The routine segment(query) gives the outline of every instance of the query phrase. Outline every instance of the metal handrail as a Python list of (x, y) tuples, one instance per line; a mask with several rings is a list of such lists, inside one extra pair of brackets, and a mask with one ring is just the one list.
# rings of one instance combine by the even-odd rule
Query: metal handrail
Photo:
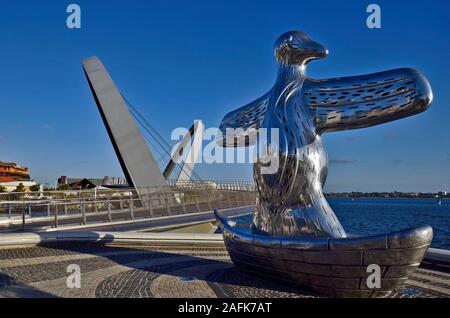
[[(135, 219), (135, 217), (145, 218), (209, 211), (215, 208), (233, 208), (242, 206), (255, 205), (256, 195), (254, 191), (222, 190), (213, 187), (208, 189), (202, 188), (164, 187), (160, 188), (131, 189), (86, 191), (87, 190), (78, 191), (76, 196), (67, 196), (67, 191), (60, 191), (56, 193), (64, 195), (55, 198), (55, 195), (37, 195), (29, 197), (13, 197), (17, 200), (0, 201), (0, 216), (21, 219), (23, 229), (34, 222), (45, 222), (54, 227), (59, 227), (59, 221), (73, 219), (75, 223), (86, 224), (92, 216), (107, 222), (111, 222), (116, 218), (124, 218)], [(47, 220), (53, 216), (53, 223)]]
[(73, 197), (94, 195), (100, 196), (106, 193), (127, 193), (132, 192), (136, 193), (142, 190), (151, 191), (149, 192), (165, 191), (170, 189), (175, 190), (183, 189), (198, 190), (209, 189), (224, 190), (247, 191), (255, 191), (255, 187), (254, 182), (248, 181), (223, 181), (219, 180), (211, 181), (189, 181), (167, 180), (167, 185), (158, 187), (134, 188), (101, 189), (67, 190), (49, 190), (29, 192), (10, 192), (0, 193), (0, 201), (13, 201), (22, 200), (22, 198), (37, 197), (42, 198), (54, 196), (64, 196), (69, 195)]

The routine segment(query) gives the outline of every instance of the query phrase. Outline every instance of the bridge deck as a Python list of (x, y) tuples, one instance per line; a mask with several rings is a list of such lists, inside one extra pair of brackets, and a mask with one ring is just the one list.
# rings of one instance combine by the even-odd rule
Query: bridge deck
[[(196, 212), (187, 212), (183, 214), (178, 214), (168, 215), (165, 213), (154, 214), (154, 217), (149, 218), (147, 209), (136, 209), (134, 212), (134, 219), (130, 219), (128, 211), (114, 211), (114, 218), (112, 222), (106, 222), (105, 217), (105, 213), (101, 212), (97, 213), (93, 213), (88, 217), (89, 222), (84, 225), (80, 224), (78, 215), (60, 219), (58, 228), (54, 228), (54, 217), (48, 217), (36, 218), (33, 220), (27, 220), (25, 230), (26, 232), (61, 230), (94, 231), (154, 231), (163, 228), (181, 226), (197, 222), (209, 222), (215, 220), (214, 212), (206, 208), (204, 211)], [(14, 220), (0, 224), (0, 232), (23, 232), (21, 220)], [(238, 208), (225, 209), (224, 213), (229, 217), (250, 213), (253, 210), (253, 206), (243, 206)]]

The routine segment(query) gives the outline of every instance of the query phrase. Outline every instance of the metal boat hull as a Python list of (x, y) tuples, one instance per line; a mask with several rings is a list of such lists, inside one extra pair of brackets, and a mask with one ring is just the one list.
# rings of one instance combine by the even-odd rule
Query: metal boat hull
[[(404, 283), (408, 277), (420, 264), (432, 240), (433, 232), (431, 226), (424, 226), (377, 236), (345, 238), (278, 237), (256, 235), (252, 233), (249, 227), (234, 221), (223, 218), (216, 211), (216, 216), (223, 233), (225, 244), (233, 263), (239, 268), (248, 272), (297, 285), (306, 287), (318, 293), (333, 297), (382, 297), (387, 296)], [(367, 269), (370, 264), (377, 264), (381, 270), (380, 288), (368, 288), (367, 281), (372, 272)]]

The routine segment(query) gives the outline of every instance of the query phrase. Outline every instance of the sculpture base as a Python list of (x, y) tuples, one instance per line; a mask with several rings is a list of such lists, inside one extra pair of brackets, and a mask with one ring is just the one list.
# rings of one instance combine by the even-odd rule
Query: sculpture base
[[(252, 233), (248, 224), (225, 219), (216, 211), (216, 217), (223, 232), (224, 241), (233, 263), (239, 268), (245, 271), (294, 284), (310, 288), (323, 295), (334, 297), (382, 297), (388, 295), (407, 280), (408, 276), (420, 265), (432, 240), (433, 232), (431, 226), (424, 226), (377, 236), (346, 238), (282, 237), (276, 237), (256, 235)], [(367, 270), (370, 264), (377, 264), (380, 268), (381, 276), (379, 288), (369, 288), (367, 282), (369, 277), (373, 272)]]

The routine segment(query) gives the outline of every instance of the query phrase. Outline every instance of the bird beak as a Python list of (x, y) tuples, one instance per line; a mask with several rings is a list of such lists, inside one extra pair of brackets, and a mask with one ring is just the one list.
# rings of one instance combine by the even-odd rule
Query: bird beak
[(300, 51), (308, 51), (313, 53), (315, 58), (323, 58), (327, 56), (329, 52), (324, 46), (319, 43), (312, 40), (311, 41), (304, 43), (299, 44), (301, 43), (295, 44), (297, 43), (291, 43), (290, 46), (291, 48), (296, 49)]
[(323, 58), (327, 56), (329, 52), (324, 46), (316, 42), (314, 42), (314, 43), (311, 47), (312, 51), (315, 53), (318, 58)]

